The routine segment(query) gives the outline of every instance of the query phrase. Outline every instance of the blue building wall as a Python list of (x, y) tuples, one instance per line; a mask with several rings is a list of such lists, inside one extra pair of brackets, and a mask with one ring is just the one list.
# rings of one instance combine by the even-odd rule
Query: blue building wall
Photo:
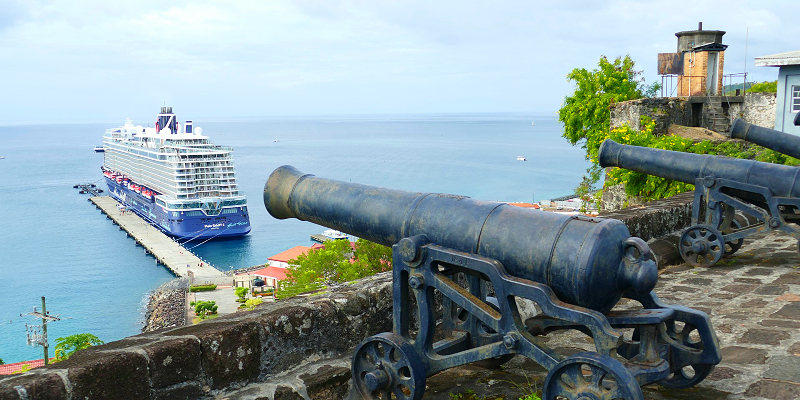
[(784, 132), (800, 135), (800, 126), (794, 126), (793, 122), (796, 115), (797, 111), (792, 112), (792, 87), (794, 86), (796, 91), (800, 86), (800, 65), (780, 66), (777, 87), (776, 112), (775, 129)]

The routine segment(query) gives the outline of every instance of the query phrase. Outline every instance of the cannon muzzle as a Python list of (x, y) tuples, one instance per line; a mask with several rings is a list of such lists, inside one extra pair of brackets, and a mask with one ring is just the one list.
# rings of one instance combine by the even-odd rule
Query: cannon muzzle
[(800, 169), (795, 167), (720, 156), (693, 154), (628, 145), (623, 145), (607, 139), (600, 146), (598, 156), (600, 167), (619, 167), (669, 179), (694, 184), (699, 178), (721, 178), (768, 188), (774, 196), (800, 198)]
[(731, 127), (730, 136), (731, 138), (744, 140), (773, 150), (795, 158), (800, 158), (800, 137), (779, 131), (750, 124), (741, 119), (736, 119)]
[(308, 221), (388, 246), (408, 237), (423, 235), (432, 243), (459, 251), (476, 254), (499, 261), (510, 275), (549, 285), (562, 301), (603, 312), (610, 310), (625, 292), (650, 293), (657, 280), (657, 269), (649, 248), (641, 239), (631, 237), (627, 227), (619, 221), (568, 215), (526, 209), (497, 202), (478, 201), (462, 196), (432, 193), (416, 193), (325, 179), (302, 173), (292, 166), (282, 166), (271, 174), (264, 188), (264, 203), (269, 213), (277, 219), (293, 218)]

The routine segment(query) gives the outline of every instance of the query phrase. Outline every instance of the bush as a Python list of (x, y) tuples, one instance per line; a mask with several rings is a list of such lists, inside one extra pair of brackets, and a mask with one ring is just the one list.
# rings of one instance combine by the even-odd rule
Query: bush
[(773, 93), (777, 93), (777, 80), (775, 81), (771, 81), (759, 82), (754, 84), (748, 88), (747, 92), (758, 92)]
[(280, 281), (279, 284), (279, 290), (275, 292), (275, 299), (280, 300), (298, 295), (303, 293), (307, 293), (325, 288), (324, 284), (317, 282), (318, 283), (298, 284), (292, 283), (288, 281)]
[(248, 310), (252, 310), (258, 305), (262, 304), (263, 300), (259, 298), (257, 299), (250, 299), (246, 301), (244, 305)]
[(205, 285), (195, 285), (190, 287), (190, 292), (191, 292), (212, 291), (216, 289), (217, 285), (215, 284), (209, 284)]
[(210, 315), (217, 314), (218, 307), (214, 301), (197, 301), (195, 302), (191, 302), (190, 305), (195, 307), (195, 314), (198, 316), (205, 316)]

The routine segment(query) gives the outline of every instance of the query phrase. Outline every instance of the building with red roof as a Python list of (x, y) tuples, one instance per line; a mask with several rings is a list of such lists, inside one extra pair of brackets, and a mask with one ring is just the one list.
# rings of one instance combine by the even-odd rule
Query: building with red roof
[(296, 246), (290, 249), (272, 256), (268, 258), (268, 264), (273, 267), (284, 268), (288, 268), (288, 262), (295, 259), (299, 256), (307, 253), (311, 248), (307, 246)]
[[(26, 361), (20, 362), (0, 365), (0, 375), (10, 375), (21, 371), (23, 368), (30, 369), (36, 368), (44, 366), (44, 359), (40, 359), (36, 360)], [(50, 362), (53, 362), (54, 358), (50, 358)]]

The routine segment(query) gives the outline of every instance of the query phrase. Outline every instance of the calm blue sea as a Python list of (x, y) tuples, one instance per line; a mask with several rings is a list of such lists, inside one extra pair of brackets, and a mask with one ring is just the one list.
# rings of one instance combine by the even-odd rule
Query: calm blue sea
[[(248, 197), (253, 232), (244, 238), (207, 242), (192, 250), (219, 269), (239, 268), (264, 263), (269, 256), (297, 245), (309, 245), (309, 234), (319, 233), (325, 228), (294, 220), (274, 220), (263, 207), (262, 190), (268, 175), (277, 167), (289, 163), (304, 172), (328, 178), (414, 191), (453, 193), (484, 200), (519, 201), (527, 202), (571, 194), (588, 166), (581, 151), (561, 137), (561, 127), (555, 117), (530, 114), (455, 114), (433, 115), (247, 119), (205, 121), (196, 116), (178, 115), (183, 119), (193, 119), (215, 143), (233, 146), (239, 187)], [(25, 323), (39, 323), (27, 314), (47, 296), (47, 309), (63, 319), (48, 325), (52, 353), (56, 337), (88, 332), (107, 342), (140, 333), (146, 294), (173, 276), (148, 255), (72, 187), (81, 182), (101, 183), (102, 154), (93, 153), (92, 148), (102, 143), (103, 130), (123, 123), (0, 126), (0, 185), (0, 357), (7, 363), (42, 358), (42, 349), (26, 346)], [(527, 157), (527, 162), (517, 161), (517, 156)]]

